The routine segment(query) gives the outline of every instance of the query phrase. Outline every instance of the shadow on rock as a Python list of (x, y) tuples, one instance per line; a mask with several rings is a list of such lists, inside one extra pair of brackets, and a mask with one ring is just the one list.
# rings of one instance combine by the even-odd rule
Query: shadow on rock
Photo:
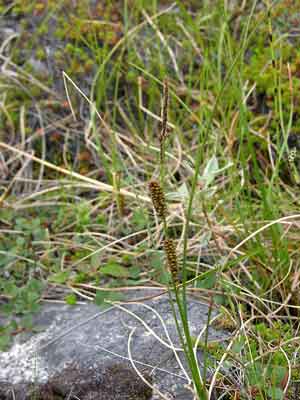
[[(11, 385), (8, 383), (0, 383), (0, 400), (59, 400), (66, 399), (70, 400), (76, 398), (82, 400), (147, 400), (152, 398), (152, 389), (145, 384), (132, 368), (120, 363), (115, 363), (101, 369), (81, 366), (70, 365), (58, 374), (53, 376), (46, 384), (39, 385), (29, 384), (23, 384)], [(143, 373), (147, 381), (151, 382), (151, 377)]]

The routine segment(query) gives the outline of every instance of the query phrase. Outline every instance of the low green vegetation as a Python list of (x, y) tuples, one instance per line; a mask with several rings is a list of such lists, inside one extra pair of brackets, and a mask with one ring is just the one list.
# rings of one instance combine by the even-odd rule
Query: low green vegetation
[[(299, 233), (300, 67), (299, 4), (292, 0), (238, 2), (221, 0), (185, 1), (130, 0), (82, 1), (0, 0), (0, 33), (2, 41), (0, 55), (0, 315), (6, 317), (0, 326), (0, 349), (7, 349), (15, 333), (33, 328), (30, 318), (44, 301), (61, 301), (72, 305), (88, 299), (103, 307), (110, 301), (121, 300), (127, 290), (158, 286), (182, 297), (183, 317), (185, 295), (195, 295), (220, 311), (218, 319), (209, 318), (207, 323), (232, 332), (232, 339), (224, 343), (209, 343), (206, 338), (189, 337), (190, 344), (205, 350), (207, 368), (220, 366), (213, 378), (207, 377), (202, 399), (206, 399), (212, 384), (216, 395), (223, 399), (290, 400), (299, 399)], [(165, 197), (167, 212), (162, 218), (151, 199), (148, 184), (159, 181)], [(168, 253), (163, 245), (166, 234), (177, 250), (178, 276), (166, 267)], [(163, 142), (161, 137), (163, 92), (166, 82), (169, 90), (168, 116)]]

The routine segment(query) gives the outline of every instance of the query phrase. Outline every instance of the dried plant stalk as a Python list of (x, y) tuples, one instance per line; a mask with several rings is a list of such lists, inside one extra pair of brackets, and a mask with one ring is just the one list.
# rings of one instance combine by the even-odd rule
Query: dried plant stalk
[(165, 139), (167, 135), (168, 112), (169, 94), (168, 81), (166, 80), (164, 81), (163, 92), (163, 102), (161, 115), (162, 121), (162, 125), (160, 135), (160, 143), (162, 143)]
[(161, 113), (162, 124), (161, 131), (159, 136), (160, 146), (160, 170), (161, 184), (164, 180), (165, 166), (165, 140), (167, 136), (168, 130), (167, 132), (168, 118), (168, 112), (169, 92), (168, 83), (167, 79), (164, 80), (163, 93), (163, 101)]

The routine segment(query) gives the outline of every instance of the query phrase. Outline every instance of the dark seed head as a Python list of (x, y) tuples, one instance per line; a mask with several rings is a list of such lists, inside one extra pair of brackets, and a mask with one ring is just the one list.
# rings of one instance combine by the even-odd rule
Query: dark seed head
[(178, 266), (176, 250), (175, 244), (174, 240), (170, 239), (165, 239), (164, 242), (164, 249), (167, 261), (167, 264), (168, 268), (172, 275), (173, 281), (178, 284)]
[(154, 181), (150, 181), (149, 185), (149, 189), (150, 195), (154, 208), (156, 212), (159, 217), (164, 218), (166, 217), (167, 208), (166, 206), (166, 202), (163, 190), (158, 182), (153, 180)]

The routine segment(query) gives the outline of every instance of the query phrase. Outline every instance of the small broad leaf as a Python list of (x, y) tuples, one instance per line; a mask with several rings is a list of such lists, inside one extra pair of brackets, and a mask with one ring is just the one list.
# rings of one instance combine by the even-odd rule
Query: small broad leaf
[(98, 291), (97, 290), (96, 295), (94, 299), (94, 303), (99, 306), (102, 306), (104, 303), (105, 297), (107, 296), (107, 292), (102, 291)]
[(147, 283), (148, 281), (144, 279), (137, 280), (135, 279), (126, 279), (122, 281), (122, 285), (123, 284), (127, 286), (134, 286), (143, 285)]
[(134, 279), (138, 279), (139, 276), (141, 271), (139, 267), (137, 266), (133, 266), (128, 269), (129, 271), (130, 278)]
[(122, 293), (118, 292), (112, 292), (114, 291), (107, 293), (110, 295), (105, 299), (112, 301), (112, 302), (116, 301), (120, 301), (124, 299), (124, 295)]
[(162, 269), (160, 274), (158, 278), (158, 281), (163, 284), (166, 285), (171, 282), (171, 273), (169, 271)]
[(162, 267), (162, 252), (158, 251), (154, 251), (151, 253), (151, 257), (149, 263), (150, 263), (150, 267), (156, 269), (156, 270), (160, 270)]
[(214, 304), (223, 305), (227, 304), (226, 303), (226, 296), (220, 295), (215, 295), (214, 297), (213, 295), (213, 300)]
[(18, 293), (19, 292), (18, 288), (14, 283), (9, 281), (10, 282), (3, 282), (3, 293), (12, 297), (15, 297)]
[(50, 281), (50, 282), (62, 284), (64, 283), (68, 280), (70, 273), (69, 271), (63, 271), (61, 272), (56, 273), (52, 275), (47, 279)]
[(7, 351), (12, 340), (10, 335), (7, 333), (3, 334), (1, 334), (0, 339), (0, 351)]
[(219, 167), (218, 160), (215, 155), (208, 161), (208, 162), (204, 170), (203, 174), (200, 179), (204, 184), (205, 188), (206, 188), (211, 184), (215, 177), (218, 171)]
[(264, 369), (261, 363), (259, 361), (248, 367), (247, 368), (246, 372), (249, 383), (251, 386), (262, 387), (263, 387), (265, 383), (264, 370)]
[[(223, 172), (234, 165), (233, 164), (232, 162), (228, 162), (226, 165), (221, 168), (219, 168), (218, 160), (214, 155), (208, 162), (204, 170), (203, 175), (199, 177), (199, 182), (204, 189), (207, 190), (209, 186), (213, 181), (217, 175)], [(211, 195), (213, 194), (212, 192)]]
[(280, 385), (280, 384), (283, 380), (286, 374), (287, 370), (286, 366), (278, 365), (271, 364), (267, 370), (267, 375), (270, 379), (273, 385)]
[(100, 266), (101, 262), (100, 255), (98, 253), (91, 255), (91, 266), (94, 268), (98, 268)]
[(211, 231), (206, 231), (208, 232), (205, 232), (200, 236), (199, 241), (201, 248), (207, 248), (211, 239), (212, 235)]
[(167, 199), (173, 201), (183, 201), (189, 198), (189, 193), (188, 188), (186, 183), (181, 184), (176, 192), (171, 192), (167, 193)]
[(216, 271), (213, 270), (206, 273), (205, 275), (206, 276), (201, 279), (197, 280), (197, 286), (198, 288), (211, 289), (215, 286), (216, 280)]
[(135, 229), (144, 229), (146, 226), (147, 228), (148, 219), (147, 214), (145, 210), (141, 208), (134, 210), (131, 220), (132, 224), (137, 228)]
[(26, 315), (21, 319), (20, 324), (20, 325), (26, 329), (32, 329), (33, 327), (33, 320), (32, 315), (28, 314), (30, 315)]
[(44, 286), (42, 282), (36, 279), (32, 279), (28, 282), (27, 287), (30, 291), (32, 291), (41, 292)]
[(232, 352), (235, 353), (240, 353), (245, 346), (245, 339), (243, 338), (238, 338), (234, 343), (232, 347)]
[(67, 295), (64, 300), (65, 300), (68, 305), (75, 305), (77, 302), (77, 298), (75, 294), (74, 293), (70, 293), (72, 294)]
[(117, 278), (127, 278), (129, 274), (128, 269), (119, 264), (115, 262), (110, 262), (108, 263), (102, 267), (101, 267), (100, 271), (102, 274), (111, 276)]
[(94, 303), (99, 306), (106, 307), (104, 308), (111, 307), (109, 306), (111, 305), (104, 300), (114, 301), (118, 301), (122, 300), (123, 296), (122, 294), (118, 292), (108, 291), (103, 291), (99, 290), (99, 292), (98, 290), (94, 299)]

